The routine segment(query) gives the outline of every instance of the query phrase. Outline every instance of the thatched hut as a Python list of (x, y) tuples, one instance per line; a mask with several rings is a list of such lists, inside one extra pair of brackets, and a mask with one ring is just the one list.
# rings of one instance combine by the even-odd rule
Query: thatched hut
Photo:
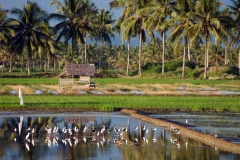
[(95, 66), (91, 64), (68, 64), (66, 68), (67, 74), (70, 76), (76, 76), (74, 75), (85, 76), (94, 77), (95, 73)]
[[(58, 76), (59, 79), (60, 77), (59, 82), (60, 88), (64, 89), (67, 88), (71, 87), (74, 88), (79, 88), (79, 85), (76, 85), (76, 83), (81, 82), (81, 83), (85, 83), (87, 84), (86, 87), (89, 88), (95, 88), (95, 84), (90, 82), (90, 77), (94, 77), (95, 75), (95, 66), (91, 64), (68, 64), (66, 67), (66, 71)], [(78, 81), (74, 81), (74, 76), (78, 76), (80, 77)], [(84, 85), (80, 86), (83, 87), (83, 86)]]

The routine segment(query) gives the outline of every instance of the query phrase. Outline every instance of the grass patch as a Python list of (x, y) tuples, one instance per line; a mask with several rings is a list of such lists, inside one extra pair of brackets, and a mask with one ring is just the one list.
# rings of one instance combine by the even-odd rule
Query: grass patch
[(236, 112), (240, 110), (240, 100), (238, 96), (145, 96), (117, 96), (113, 95), (109, 96), (91, 95), (83, 96), (71, 96), (49, 95), (43, 95), (33, 96), (29, 95), (24, 97), (24, 106), (19, 106), (19, 100), (18, 96), (0, 96), (0, 108), (2, 109), (13, 108), (17, 109), (23, 107), (28, 108), (33, 110), (36, 109), (47, 108), (56, 109), (60, 109), (64, 108), (68, 109), (75, 108), (97, 108), (101, 111), (113, 111), (117, 108), (130, 108), (134, 109), (149, 108), (155, 108), (171, 110), (180, 110), (184, 108), (188, 108), (192, 111), (229, 111)]

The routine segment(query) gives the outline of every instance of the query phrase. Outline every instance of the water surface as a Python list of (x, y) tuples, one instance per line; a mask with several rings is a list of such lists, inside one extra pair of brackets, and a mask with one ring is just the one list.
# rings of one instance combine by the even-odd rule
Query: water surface
[(143, 122), (127, 116), (112, 112), (110, 113), (95, 113), (73, 114), (64, 113), (60, 114), (28, 114), (16, 115), (12, 114), (0, 115), (0, 159), (13, 159), (17, 160), (28, 159), (44, 159), (48, 160), (83, 159), (90, 160), (101, 159), (105, 160), (116, 159), (135, 159), (144, 160), (148, 159), (155, 160), (176, 159), (180, 160), (193, 159), (222, 159), (235, 160), (240, 159), (240, 155), (222, 151), (216, 148), (210, 147), (169, 130)]

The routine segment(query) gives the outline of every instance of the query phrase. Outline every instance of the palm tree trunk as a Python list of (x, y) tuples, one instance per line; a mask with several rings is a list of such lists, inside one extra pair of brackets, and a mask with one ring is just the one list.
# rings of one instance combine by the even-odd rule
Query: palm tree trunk
[[(232, 53), (233, 43), (230, 43), (229, 50), (229, 54), (232, 55)], [(230, 62), (230, 65), (232, 65), (232, 59)]]
[(127, 67), (126, 74), (128, 77), (129, 73), (129, 68), (130, 54), (130, 40), (128, 40), (128, 48), (127, 61)]
[(21, 72), (20, 70), (21, 74), (23, 72), (24, 64), (24, 57), (22, 55), (21, 66)]
[(27, 65), (28, 75), (30, 75), (30, 69), (31, 55), (31, 48), (29, 44), (28, 46), (28, 52), (27, 61)]
[(140, 31), (139, 40), (139, 75), (140, 77), (142, 73), (141, 72), (141, 60), (142, 46), (142, 31)]
[(56, 68), (56, 58), (54, 56), (53, 61), (53, 69), (55, 72)]
[[(206, 65), (208, 69), (209, 67), (209, 56), (208, 47), (205, 49), (207, 49), (206, 56)], [(208, 46), (208, 43), (207, 44)]]
[(47, 72), (50, 68), (50, 59), (51, 61), (50, 56), (48, 56), (47, 61)]
[(71, 51), (72, 49), (72, 55), (71, 62), (73, 63), (74, 58), (74, 54), (75, 40), (75, 36), (73, 34), (72, 41), (72, 46)]
[(189, 40), (187, 45), (188, 47), (188, 60), (190, 63), (191, 58), (190, 51), (190, 43)]
[(5, 67), (5, 61), (2, 61), (3, 65), (2, 66), (2, 73), (4, 73)]
[(208, 65), (207, 67), (208, 60), (207, 62), (208, 50), (208, 39), (206, 36), (206, 40), (205, 51), (205, 60), (204, 73), (204, 79), (208, 78), (207, 77), (207, 69)]
[(182, 73), (182, 78), (184, 78), (185, 70), (185, 63), (186, 51), (186, 47), (188, 44), (187, 38), (185, 36), (184, 38), (184, 47), (183, 56), (183, 60)]
[(102, 39), (102, 47), (100, 53), (99, 66), (99, 71), (101, 71), (102, 59), (103, 52), (104, 42), (103, 37)]
[(227, 64), (227, 45), (225, 45), (225, 54), (224, 63), (226, 67)]
[(35, 67), (35, 62), (34, 60), (32, 64), (34, 70)]
[(12, 71), (12, 56), (9, 52), (9, 65), (10, 69), (9, 67), (9, 73), (13, 72)]
[(164, 70), (165, 56), (165, 35), (163, 31), (162, 36), (162, 44), (163, 48), (162, 53), (162, 74), (164, 74)]
[(47, 61), (46, 63), (47, 60), (45, 58), (44, 63), (44, 68), (45, 74), (47, 71)]
[(84, 43), (85, 41), (84, 46), (84, 51), (85, 55), (84, 58), (85, 58), (84, 61), (86, 65), (87, 63), (87, 46), (86, 37), (84, 37)]
[(39, 68), (42, 69), (42, 63), (43, 59), (42, 58), (40, 59)]

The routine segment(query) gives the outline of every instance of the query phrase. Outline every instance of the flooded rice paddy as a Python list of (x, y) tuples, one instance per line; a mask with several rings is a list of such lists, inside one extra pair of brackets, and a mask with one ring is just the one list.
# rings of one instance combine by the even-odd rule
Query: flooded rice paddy
[[(145, 160), (185, 160), (187, 159), (236, 160), (240, 159), (240, 155), (227, 152), (203, 144), (194, 140), (184, 137), (177, 131), (173, 131), (163, 127), (153, 125), (121, 114), (117, 112), (112, 113), (89, 113), (79, 114), (68, 113), (54, 114), (32, 113), (16, 114), (7, 112), (0, 115), (0, 159), (13, 159), (17, 160), (28, 159), (39, 159), (54, 160), (77, 159), (96, 160), (94, 159), (109, 160), (113, 159), (116, 160), (130, 159)], [(202, 117), (194, 114), (172, 114), (150, 115), (155, 118), (164, 118), (179, 123), (200, 131), (224, 136), (225, 131), (230, 131), (229, 127), (235, 128), (232, 132), (237, 135), (240, 133), (238, 129), (238, 116), (232, 118), (227, 115), (219, 122), (220, 116), (202, 115)], [(186, 124), (186, 117), (189, 122)], [(229, 122), (223, 125), (224, 121)]]
[[(238, 90), (224, 90), (218, 89), (200, 88), (201, 87), (197, 88), (189, 87), (187, 88), (183, 86), (179, 86), (176, 90), (171, 90), (171, 94), (182, 94), (201, 95), (211, 94), (218, 95), (240, 95), (240, 91)], [(114, 94), (125, 95), (145, 95), (152, 94), (156, 91), (163, 91), (164, 94), (164, 89), (162, 88), (153, 88), (153, 92), (151, 93), (145, 92), (140, 90), (132, 89), (110, 89), (102, 91), (100, 90), (93, 90), (89, 91), (83, 90), (78, 90), (77, 93), (79, 93), (81, 95), (89, 94), (102, 95)], [(34, 94), (36, 95), (47, 94), (61, 94), (61, 92), (59, 92), (53, 89), (51, 89), (43, 91), (39, 89), (37, 89)], [(16, 90), (11, 90), (9, 93), (14, 95), (18, 93)]]
[(193, 130), (195, 130), (204, 133), (210, 134), (215, 136), (216, 137), (230, 141), (237, 144), (240, 144), (240, 117), (239, 113), (221, 113), (215, 114), (211, 113), (211, 114), (188, 113), (184, 113), (170, 112), (172, 113), (151, 115), (150, 117), (155, 118), (165, 119), (166, 120), (183, 125)]

